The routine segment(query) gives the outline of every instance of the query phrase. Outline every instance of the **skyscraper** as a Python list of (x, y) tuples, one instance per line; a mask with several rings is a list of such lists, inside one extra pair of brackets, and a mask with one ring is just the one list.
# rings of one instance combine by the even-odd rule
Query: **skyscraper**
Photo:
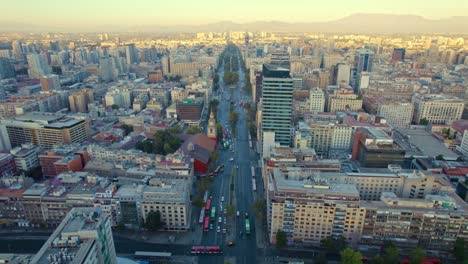
[(111, 57), (102, 57), (99, 61), (100, 65), (99, 70), (100, 77), (103, 81), (108, 82), (114, 81), (117, 79), (118, 71), (115, 66), (114, 59)]
[(5, 58), (0, 58), (0, 79), (13, 78), (16, 76), (15, 69), (13, 65), (11, 64), (9, 59)]
[(371, 72), (372, 70), (374, 56), (374, 52), (371, 50), (366, 48), (362, 48), (357, 50), (355, 56), (355, 63), (356, 73), (359, 74), (364, 71), (367, 72)]
[(404, 62), (405, 60), (405, 56), (406, 50), (403, 48), (395, 48), (393, 51), (392, 57), (392, 61), (395, 62)]
[(262, 107), (262, 119), (261, 124), (262, 138), (265, 131), (266, 132), (275, 132), (275, 142), (278, 142), (282, 145), (289, 146), (291, 143), (292, 101), (293, 87), (293, 80), (290, 76), (289, 69), (281, 67), (263, 64), (262, 97), (263, 102)]
[(27, 54), (27, 59), (29, 67), (29, 71), (28, 72), (30, 77), (33, 78), (39, 78), (43, 76), (51, 73), (49, 66), (48, 66), (45, 58), (42, 54), (33, 53), (28, 55)]
[(275, 66), (285, 68), (290, 69), (290, 57), (287, 51), (276, 51), (271, 53), (270, 64), (271, 66)]
[(70, 111), (73, 112), (87, 112), (88, 110), (88, 104), (94, 101), (94, 95), (92, 90), (88, 89), (83, 89), (78, 92), (76, 92), (72, 94), (68, 97), (70, 106)]
[(350, 79), (351, 69), (350, 65), (343, 63), (339, 63), (337, 66), (337, 71), (336, 84), (339, 85), (349, 85)]
[(134, 64), (139, 63), (139, 59), (138, 52), (135, 46), (135, 44), (130, 44), (126, 46), (126, 53), (127, 63), (130, 64)]
[(40, 77), (40, 83), (43, 91), (47, 91), (58, 90), (61, 88), (59, 76), (54, 74), (50, 74)]

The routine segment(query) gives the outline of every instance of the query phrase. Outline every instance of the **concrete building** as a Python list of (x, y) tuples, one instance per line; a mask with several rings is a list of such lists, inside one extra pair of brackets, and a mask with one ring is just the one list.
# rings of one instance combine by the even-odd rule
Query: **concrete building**
[(33, 53), (28, 55), (27, 56), (27, 60), (29, 67), (28, 73), (31, 78), (39, 78), (43, 76), (47, 75), (51, 73), (50, 67), (47, 64), (46, 60), (42, 54)]
[(41, 87), (43, 91), (47, 91), (60, 90), (61, 88), (59, 76), (54, 74), (49, 74), (40, 77), (40, 81)]
[(351, 72), (351, 66), (347, 64), (343, 63), (339, 63), (337, 66), (337, 72), (336, 81), (336, 85), (342, 86), (348, 86), (350, 82)]
[(116, 264), (117, 260), (110, 219), (109, 215), (102, 213), (100, 209), (94, 208), (73, 208), (67, 215), (31, 261), (31, 263), (40, 264), (47, 264), (55, 261), (85, 264)]
[(262, 95), (262, 105), (261, 134), (263, 137), (264, 132), (275, 132), (275, 141), (285, 146), (289, 146), (291, 143), (292, 110), (293, 79), (290, 76), (289, 69), (276, 67), (264, 64), (263, 66)]
[(10, 152), (14, 157), (16, 166), (18, 170), (25, 172), (29, 171), (40, 166), (39, 162), (38, 155), (41, 150), (41, 148), (33, 145), (31, 144), (26, 144), (19, 147), (13, 148), (15, 149), (10, 150)]
[(454, 121), (461, 119), (463, 112), (464, 106), (464, 102), (463, 100), (453, 96), (441, 94), (415, 94), (412, 99), (415, 108), (414, 111), (413, 122), (416, 124), (421, 124), (421, 121), (426, 120), (430, 124), (449, 124)]
[(109, 82), (117, 80), (119, 72), (114, 61), (114, 57), (106, 56), (108, 57), (103, 57), (99, 59), (99, 75), (101, 79), (105, 82)]
[(0, 153), (0, 178), (6, 176), (11, 176), (16, 175), (17, 171), (15, 162), (14, 157), (12, 154), (8, 153)]
[(371, 72), (373, 67), (374, 53), (371, 49), (364, 48), (356, 50), (354, 64), (355, 70), (356, 68), (356, 73), (359, 74), (362, 72)]
[(0, 57), (0, 79), (15, 78), (16, 76), (16, 74), (15, 69), (13, 65), (10, 61), (10, 59), (6, 58)]
[(176, 104), (176, 111), (178, 119), (185, 122), (186, 123), (198, 126), (200, 121), (201, 115), (203, 108), (203, 101), (190, 98), (188, 98), (184, 100), (183, 101)]
[(359, 161), (362, 167), (384, 168), (388, 166), (388, 164), (393, 164), (402, 165), (405, 155), (405, 150), (396, 143), (393, 139), (380, 129), (369, 128), (367, 129), (362, 129), (355, 132), (352, 153), (352, 159)]
[(161, 221), (165, 223), (164, 230), (185, 231), (190, 228), (191, 219), (190, 182), (186, 179), (164, 179), (154, 178), (149, 181), (149, 186), (145, 186), (142, 195), (142, 199), (140, 205), (143, 223), (146, 219), (148, 213), (152, 212), (159, 211), (161, 216)]
[(357, 111), (362, 109), (363, 100), (361, 99), (350, 89), (341, 88), (334, 91), (333, 90), (333, 94), (327, 94), (327, 112), (350, 111)]
[(320, 89), (316, 87), (317, 88), (314, 88), (310, 89), (310, 97), (309, 101), (310, 103), (310, 107), (309, 111), (314, 112), (323, 112), (325, 109), (325, 95), (322, 89)]
[(68, 144), (75, 143), (81, 143), (86, 140), (87, 134), (85, 124), (85, 120), (79, 120), (68, 117), (62, 114), (35, 112), (16, 117), (15, 119), (2, 119), (1, 124), (5, 126), (12, 146), (14, 147), (29, 143), (46, 148), (51, 148), (55, 144), (59, 144), (64, 143)]
[(71, 94), (68, 98), (71, 112), (79, 112), (84, 113), (88, 112), (88, 104), (94, 102), (94, 94), (92, 90), (90, 89), (83, 89), (79, 91)]
[(365, 97), (363, 101), (364, 108), (368, 111), (366, 112), (379, 116), (384, 117), (390, 125), (394, 127), (405, 128), (409, 127), (412, 121), (413, 117), (414, 106), (411, 102), (398, 100), (386, 99), (382, 97)]

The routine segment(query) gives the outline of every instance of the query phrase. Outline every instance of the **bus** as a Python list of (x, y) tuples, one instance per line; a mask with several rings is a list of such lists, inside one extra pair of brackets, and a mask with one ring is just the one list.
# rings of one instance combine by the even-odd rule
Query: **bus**
[(210, 220), (209, 216), (206, 216), (204, 222), (204, 231), (207, 232), (209, 231), (209, 224)]
[(211, 207), (211, 199), (208, 199), (206, 202), (205, 207), (205, 211), (208, 212), (210, 211)]
[(253, 178), (255, 178), (255, 171), (254, 166), (251, 166), (251, 173)]
[(197, 255), (200, 254), (221, 254), (223, 253), (221, 248), (218, 246), (193, 246), (191, 249), (191, 254)]
[(211, 220), (214, 221), (216, 220), (216, 208), (214, 205), (211, 209)]
[(204, 202), (206, 203), (208, 199), (208, 195), (209, 195), (208, 191), (205, 191), (203, 201)]
[(248, 218), (246, 218), (245, 221), (245, 232), (248, 236), (250, 233), (250, 223)]
[(136, 251), (134, 254), (136, 260), (145, 261), (152, 261), (171, 260), (172, 254), (173, 253), (167, 252), (152, 252), (140, 251)]
[(221, 173), (224, 169), (223, 170), (224, 165), (222, 164), (218, 166), (213, 173), (214, 174), (216, 175), (217, 174), (221, 171)]
[(205, 211), (203, 207), (200, 211), (200, 214), (198, 222), (199, 224), (203, 224), (204, 219), (205, 215)]
[(254, 179), (252, 179), (252, 189), (255, 193), (257, 189), (256, 188), (256, 180)]

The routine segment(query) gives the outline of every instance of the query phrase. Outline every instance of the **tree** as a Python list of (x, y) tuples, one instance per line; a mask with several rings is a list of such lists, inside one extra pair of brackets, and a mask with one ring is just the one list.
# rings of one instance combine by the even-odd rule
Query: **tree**
[(410, 254), (409, 263), (412, 264), (421, 264), (422, 262), (425, 258), (425, 252), (422, 248), (418, 247), (417, 246)]
[(383, 260), (381, 256), (374, 256), (370, 261), (369, 263), (372, 264), (383, 264)]
[(41, 166), (37, 166), (33, 168), (32, 168), (29, 170), (24, 172), (24, 174), (26, 177), (30, 177), (33, 178), (34, 181), (38, 181), (42, 180), (43, 177), (42, 170)]
[(150, 211), (146, 217), (146, 222), (145, 220), (144, 226), (145, 228), (151, 231), (155, 231), (161, 228), (163, 224), (161, 221), (160, 211)]
[(186, 133), (190, 135), (192, 135), (196, 134), (201, 133), (201, 131), (199, 127), (195, 126), (189, 126)]
[(112, 103), (111, 108), (115, 110), (120, 108), (119, 107), (119, 106), (115, 104), (113, 104)]
[(122, 129), (125, 131), (125, 135), (127, 135), (131, 133), (132, 131), (133, 133), (133, 126), (132, 126), (125, 124), (121, 124), (120, 127)]
[(253, 209), (257, 217), (262, 221), (266, 213), (266, 208), (267, 208), (266, 204), (266, 200), (264, 199), (259, 199), (261, 200), (257, 200), (253, 205)]
[(326, 251), (331, 252), (335, 250), (335, 245), (332, 237), (331, 236), (321, 240), (321, 242), (320, 242), (322, 247), (325, 248)]
[(438, 154), (440, 155), (437, 155), (435, 159), (438, 160), (444, 160), (444, 156), (442, 154)]
[(230, 111), (230, 117), (229, 117), (231, 125), (234, 127), (238, 121), (239, 117), (237, 112), (232, 111), (231, 113)]
[(428, 121), (426, 118), (422, 118), (420, 121), (420, 125), (428, 125), (429, 122)]
[(220, 123), (216, 123), (216, 128), (218, 141), (219, 140), (222, 138), (223, 134), (223, 129), (221, 124)]
[(340, 252), (341, 259), (341, 263), (344, 264), (361, 264), (362, 262), (362, 255), (361, 253), (350, 248), (346, 248)]
[(212, 163), (216, 162), (217, 158), (218, 158), (218, 154), (215, 150), (213, 153), (212, 151), (210, 158), (211, 162), (214, 162)]
[(467, 250), (466, 245), (464, 239), (459, 237), (456, 241), (454, 246), (453, 253), (456, 259), (461, 263), (466, 259), (464, 258), (468, 258)]
[(394, 264), (399, 262), (399, 249), (394, 246), (390, 247), (388, 247), (384, 249), (383, 262), (385, 264)]
[(227, 215), (231, 217), (234, 216), (234, 215), (236, 211), (236, 209), (234, 205), (228, 205), (226, 206), (227, 214)]
[(201, 208), (205, 206), (205, 204), (203, 200), (204, 199), (198, 198), (196, 199), (191, 203), (195, 206), (199, 208)]
[(282, 230), (278, 230), (276, 234), (276, 245), (278, 248), (282, 248), (286, 246), (287, 244), (287, 237), (286, 233)]

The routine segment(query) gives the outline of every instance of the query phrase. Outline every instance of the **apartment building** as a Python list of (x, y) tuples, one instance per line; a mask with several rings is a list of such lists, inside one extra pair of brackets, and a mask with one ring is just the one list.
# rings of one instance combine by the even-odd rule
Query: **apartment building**
[(327, 112), (350, 111), (357, 111), (362, 109), (363, 100), (358, 97), (351, 89), (342, 88), (334, 90), (332, 95), (327, 93)]
[(325, 95), (322, 89), (315, 87), (317, 88), (314, 88), (310, 89), (310, 99), (309, 97), (310, 106), (309, 111), (314, 112), (323, 112), (325, 109)]
[(415, 108), (414, 109), (413, 122), (420, 125), (423, 120), (430, 124), (449, 124), (454, 121), (461, 119), (463, 113), (464, 107), (464, 102), (463, 100), (453, 96), (441, 94), (415, 94), (412, 99)]
[(414, 106), (411, 102), (403, 100), (399, 100), (385, 99), (381, 97), (365, 97), (363, 103), (365, 108), (367, 112), (378, 116), (384, 117), (391, 126), (405, 128), (409, 127), (411, 123), (413, 118)]

